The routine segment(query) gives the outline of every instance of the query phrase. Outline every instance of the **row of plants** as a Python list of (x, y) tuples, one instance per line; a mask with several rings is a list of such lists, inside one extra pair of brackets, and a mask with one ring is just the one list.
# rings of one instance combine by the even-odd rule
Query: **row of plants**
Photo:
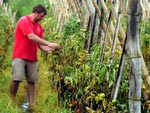
[[(85, 40), (88, 33), (86, 30), (81, 28), (81, 23), (78, 19), (73, 16), (63, 27), (63, 29), (61, 33), (54, 29), (56, 24), (53, 24), (55, 26), (51, 26), (52, 24), (47, 24), (56, 22), (50, 17), (46, 18), (44, 24), (43, 24), (46, 29), (45, 34), (49, 37), (48, 40), (52, 41), (57, 42), (61, 45), (61, 49), (56, 51), (51, 55), (45, 55), (44, 59), (48, 60), (50, 73), (52, 76), (52, 80), (53, 86), (58, 92), (58, 99), (64, 106), (69, 108), (73, 112), (75, 111), (84, 113), (92, 111), (103, 112), (121, 112), (128, 113), (128, 102), (129, 80), (129, 67), (128, 58), (126, 58), (126, 63), (124, 67), (123, 76), (122, 74), (121, 84), (118, 95), (117, 100), (111, 100), (112, 92), (113, 87), (117, 71), (118, 71), (120, 59), (122, 51), (116, 49), (114, 58), (112, 63), (108, 62), (108, 59), (110, 59), (110, 49), (109, 45), (106, 49), (104, 58), (103, 62), (99, 62), (100, 54), (102, 48), (100, 44), (94, 44), (92, 48), (92, 52), (89, 54), (84, 45)], [(141, 48), (143, 53), (144, 59), (148, 60), (147, 57), (148, 52), (144, 52), (148, 49), (149, 39), (148, 37), (149, 25), (147, 21), (144, 25), (140, 23), (140, 28), (145, 28), (140, 30), (140, 41), (142, 45)], [(150, 110), (149, 104), (148, 98), (145, 100), (141, 100), (142, 104), (142, 112), (146, 112)], [(146, 90), (146, 95), (148, 95), (150, 91)], [(142, 92), (143, 95), (143, 89)], [(144, 80), (143, 83), (144, 85)]]
[[(111, 95), (116, 74), (118, 69), (120, 59), (121, 51), (116, 49), (114, 60), (113, 58), (113, 63), (109, 64), (108, 60), (110, 56), (110, 47), (107, 47), (106, 50), (103, 62), (99, 62), (100, 52), (102, 47), (98, 44), (93, 44), (92, 51), (89, 55), (88, 50), (84, 49), (84, 44), (85, 36), (89, 33), (85, 29), (81, 29), (81, 22), (75, 18), (71, 18), (64, 26), (62, 31), (60, 34), (55, 28), (56, 24), (55, 20), (51, 16), (53, 15), (48, 15), (42, 23), (45, 29), (45, 35), (47, 40), (56, 42), (61, 45), (61, 49), (57, 50), (51, 55), (46, 54), (42, 54), (44, 59), (46, 59), (49, 65), (49, 72), (51, 76), (47, 76), (52, 83), (52, 88), (55, 88), (58, 92), (58, 99), (60, 104), (62, 104), (69, 109), (68, 112), (78, 112), (85, 113), (93, 111), (100, 112), (124, 112), (124, 113), (128, 112), (128, 82), (129, 78), (128, 73), (129, 73), (128, 58), (124, 70), (117, 100), (111, 100)], [(8, 16), (2, 10), (0, 21), (0, 33), (4, 37), (0, 41), (0, 50), (1, 50), (0, 54), (2, 59), (1, 61), (2, 63), (0, 69), (2, 69), (7, 66), (6, 60), (8, 56), (8, 47), (10, 47), (10, 43), (12, 39), (14, 27), (12, 21), (8, 22), (9, 20)], [(149, 41), (148, 34), (149, 24), (145, 24), (145, 28), (141, 35), (145, 38), (141, 39), (143, 52), (144, 58), (147, 58), (147, 52), (144, 52), (148, 47), (148, 39)], [(148, 104), (144, 101), (142, 101), (142, 111), (145, 112), (150, 109)], [(45, 100), (45, 108), (48, 108), (49, 104), (52, 98), (51, 96), (47, 96)], [(3, 106), (9, 108), (4, 111), (8, 112), (15, 110), (8, 103), (8, 106)], [(9, 32), (8, 28), (12, 28)], [(3, 83), (5, 79), (1, 79)], [(13, 25), (10, 27), (8, 26)], [(147, 38), (144, 37), (147, 36)]]
[(13, 13), (10, 6), (6, 3), (1, 3), (3, 4), (0, 4), (0, 36), (0, 64), (1, 62), (0, 69), (0, 77), (1, 75), (0, 84), (0, 106), (0, 112), (5, 113), (17, 113), (21, 112), (21, 111), (16, 104), (12, 104), (9, 97), (9, 93), (10, 75), (11, 71), (9, 67), (10, 67), (11, 61), (12, 42), (14, 34), (14, 26), (15, 12)]
[(9, 65), (9, 63), (7, 59), (10, 55), (9, 52), (10, 54), (10, 50), (9, 50), (11, 43), (13, 39), (14, 27), (14, 21), (12, 21), (15, 15), (11, 10), (11, 8), (6, 4), (1, 4), (0, 9), (0, 37), (1, 35), (0, 42), (0, 60), (1, 64), (0, 67), (0, 71), (5, 68)]
[[(106, 112), (110, 111), (114, 112), (118, 111), (128, 112), (128, 103), (127, 105), (128, 99), (128, 66), (126, 66), (124, 71), (120, 88), (118, 98), (118, 100), (111, 101), (111, 96), (112, 90), (120, 59), (121, 51), (117, 50), (116, 49), (114, 61), (111, 65), (108, 61), (110, 49), (111, 48), (107, 47), (103, 63), (99, 62), (101, 47), (99, 44), (95, 44), (92, 48), (92, 53), (88, 55), (88, 51), (84, 48), (84, 44), (85, 36), (88, 32), (84, 29), (80, 29), (81, 22), (75, 18), (72, 18), (64, 25), (62, 33), (56, 32), (51, 32), (49, 40), (57, 42), (61, 45), (61, 49), (56, 51), (51, 55), (45, 55), (50, 65), (49, 69), (52, 76), (51, 80), (54, 88), (58, 91), (58, 99), (64, 106), (69, 108), (72, 112), (76, 111), (77, 113), (81, 112), (86, 113), (89, 111)], [(51, 27), (47, 24), (44, 24), (46, 28)], [(49, 32), (48, 30), (45, 32)]]

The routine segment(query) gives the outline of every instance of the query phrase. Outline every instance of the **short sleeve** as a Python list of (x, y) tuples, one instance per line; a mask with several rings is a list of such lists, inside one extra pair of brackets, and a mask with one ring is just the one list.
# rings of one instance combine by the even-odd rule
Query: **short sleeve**
[(21, 18), (18, 24), (19, 24), (20, 29), (25, 36), (31, 33), (33, 33), (33, 31), (31, 27), (32, 27), (29, 22), (28, 19), (24, 18)]

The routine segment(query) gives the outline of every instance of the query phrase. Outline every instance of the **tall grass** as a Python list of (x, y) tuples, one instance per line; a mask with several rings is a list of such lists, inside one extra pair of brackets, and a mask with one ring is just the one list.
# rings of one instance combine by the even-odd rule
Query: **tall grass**
[(10, 77), (11, 70), (9, 66), (7, 69), (1, 72), (0, 73), (1, 78), (0, 81), (0, 112), (3, 113), (17, 113), (21, 112), (21, 110), (17, 105), (17, 104), (11, 102), (9, 95), (9, 86), (11, 78), (10, 79), (11, 75)]
[[(57, 91), (56, 93), (55, 89), (52, 89), (51, 84), (51, 73), (48, 73), (48, 64), (45, 62), (43, 62), (42, 57), (39, 60), (39, 79), (36, 85), (36, 94), (35, 98), (36, 108), (34, 112), (35, 113), (70, 113), (70, 111), (66, 109), (61, 105), (58, 104)], [(3, 113), (27, 113), (27, 111), (24, 111), (21, 106), (27, 101), (26, 90), (26, 83), (25, 79), (21, 84), (20, 82), (20, 86), (18, 90), (15, 103), (12, 103), (9, 96), (9, 87), (11, 79), (11, 66), (10, 66), (5, 70), (3, 70), (0, 74), (1, 77), (0, 82), (0, 112)], [(7, 60), (11, 61), (11, 60), (10, 56)]]

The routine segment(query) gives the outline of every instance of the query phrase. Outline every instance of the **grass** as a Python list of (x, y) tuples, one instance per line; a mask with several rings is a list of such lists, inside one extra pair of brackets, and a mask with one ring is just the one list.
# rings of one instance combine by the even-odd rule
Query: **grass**
[(47, 63), (42, 61), (43, 60), (39, 61), (39, 78), (36, 88), (37, 89), (36, 92), (37, 95), (36, 100), (37, 106), (41, 106), (36, 108), (37, 112), (46, 113), (68, 113), (68, 111), (60, 105), (58, 104), (57, 95), (57, 91), (56, 93), (55, 89), (52, 89), (51, 84), (51, 75), (48, 71), (48, 67), (49, 67)]
[(10, 101), (9, 92), (9, 86), (11, 78), (10, 79), (10, 74), (9, 70), (10, 68), (10, 67), (6, 69), (8, 70), (4, 70), (4, 71), (0, 73), (1, 78), (0, 81), (0, 112), (3, 113), (17, 113), (21, 112), (21, 109), (16, 105), (18, 104), (13, 103)]
[[(35, 98), (36, 108), (33, 113), (70, 113), (70, 111), (66, 109), (61, 105), (58, 104), (57, 93), (57, 91), (51, 87), (51, 75), (48, 71), (48, 67), (49, 67), (47, 63), (42, 61), (42, 58), (40, 58), (39, 63), (39, 79), (36, 85), (36, 94)], [(15, 104), (10, 101), (9, 93), (9, 89), (11, 78), (11, 66), (8, 66), (7, 69), (3, 70), (0, 74), (1, 77), (0, 82), (0, 112), (3, 113), (28, 113), (27, 111), (23, 111), (23, 110), (21, 107), (21, 106), (26, 100), (27, 99), (26, 94), (26, 81), (24, 81), (21, 83), (17, 93)], [(10, 61), (9, 61), (10, 63), (12, 62)]]

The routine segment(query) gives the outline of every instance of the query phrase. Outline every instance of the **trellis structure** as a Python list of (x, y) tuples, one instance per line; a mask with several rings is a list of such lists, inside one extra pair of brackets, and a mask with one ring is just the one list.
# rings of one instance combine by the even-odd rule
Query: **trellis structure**
[[(49, 0), (49, 1), (53, 8), (54, 16), (57, 20), (58, 21), (57, 25), (57, 29), (58, 27), (60, 31), (62, 30), (62, 26), (66, 23), (71, 16), (72, 13), (76, 14), (76, 16), (80, 19), (82, 23), (82, 27), (88, 29), (91, 34), (93, 25), (95, 12), (96, 12), (97, 17), (98, 15), (96, 25), (99, 26), (100, 24), (100, 19), (102, 15), (103, 12), (107, 21), (109, 17), (109, 12), (113, 11), (112, 12), (112, 16), (110, 24), (110, 26), (107, 30), (107, 22), (103, 22), (102, 28), (103, 34), (103, 35), (107, 34), (107, 39), (107, 43), (112, 44), (112, 40), (111, 35), (112, 34), (118, 33), (116, 35), (117, 39), (116, 37), (117, 44), (120, 44), (119, 49), (121, 49), (121, 45), (124, 41), (125, 37), (125, 30), (126, 30), (123, 25), (121, 25), (120, 21), (118, 24), (118, 32), (115, 31), (115, 27), (117, 23), (117, 18), (126, 18), (128, 14), (128, 5), (127, 1), (125, 4), (124, 0), (113, 0), (115, 1), (110, 0), (106, 2), (103, 0), (60, 0)], [(142, 10), (140, 10), (139, 14), (141, 17), (141, 21), (144, 21), (150, 18), (150, 2), (147, 1), (149, 0), (140, 0), (140, 5)], [(143, 73), (149, 86), (150, 86), (150, 79), (148, 71), (142, 56), (142, 67)], [(95, 32), (95, 34), (98, 34), (98, 27)], [(104, 12), (100, 11), (103, 9)], [(87, 25), (90, 24), (90, 26)], [(109, 9), (108, 7), (109, 5)]]
[[(99, 18), (101, 14), (101, 9), (99, 9), (99, 7), (100, 5), (103, 9), (107, 19), (108, 19), (108, 17), (110, 9), (112, 9), (113, 13), (113, 18), (116, 18), (118, 13), (119, 7), (121, 7), (121, 11), (123, 16), (127, 16), (127, 13), (128, 3), (123, 2), (126, 0), (108, 0), (106, 4), (104, 0), (99, 0), (100, 2), (98, 7), (98, 3), (97, 5), (96, 0), (49, 0), (49, 1), (53, 8), (55, 18), (58, 20), (58, 28), (62, 28), (61, 26), (69, 19), (72, 13), (75, 13), (78, 18), (82, 21), (84, 26), (82, 27), (86, 27), (89, 19), (89, 16), (93, 16), (91, 17), (95, 18), (93, 17), (96, 9), (98, 13)], [(139, 13), (142, 13), (141, 20), (142, 21), (147, 20), (150, 16), (150, 2), (149, 4), (148, 0), (140, 0), (141, 12)], [(121, 29), (119, 30), (121, 33), (122, 37), (125, 37), (125, 34), (123, 30), (121, 25), (119, 25)], [(114, 28), (112, 24), (110, 28), (113, 31), (111, 32), (115, 31), (112, 29)], [(110, 5), (110, 8), (107, 7), (107, 5)]]
[[(69, 19), (73, 13), (75, 14), (78, 19), (82, 22), (82, 28), (84, 28), (88, 31), (90, 32), (90, 37), (87, 42), (89, 42), (85, 48), (88, 49), (89, 53), (91, 52), (91, 49), (94, 38), (100, 39), (97, 41), (102, 45), (102, 49), (100, 62), (104, 61), (103, 60), (103, 56), (105, 53), (106, 44), (107, 46), (108, 44), (111, 48), (111, 55), (109, 61), (111, 63), (113, 59), (114, 54), (113, 56), (115, 50), (117, 49), (122, 50), (122, 45), (126, 43), (126, 38), (127, 26), (122, 26), (124, 25), (120, 22), (125, 22), (129, 21), (127, 17), (130, 15), (132, 16), (129, 11), (128, 0), (107, 0), (109, 1), (103, 0), (49, 0), (49, 1), (53, 8), (54, 16), (57, 20), (58, 22), (57, 27), (61, 33), (62, 27)], [(150, 2), (147, 0), (140, 0), (140, 8), (139, 12), (135, 15), (139, 17), (141, 22), (142, 22), (149, 19), (150, 17)], [(145, 80), (147, 84), (148, 88), (150, 88), (150, 77), (146, 66), (141, 52), (139, 49), (140, 58), (141, 56), (142, 65), (142, 69)], [(114, 90), (113, 100), (117, 98), (117, 94)], [(130, 50), (123, 50), (123, 52), (127, 52)], [(121, 81), (117, 79), (116, 84)], [(119, 89), (114, 89), (117, 90)]]

